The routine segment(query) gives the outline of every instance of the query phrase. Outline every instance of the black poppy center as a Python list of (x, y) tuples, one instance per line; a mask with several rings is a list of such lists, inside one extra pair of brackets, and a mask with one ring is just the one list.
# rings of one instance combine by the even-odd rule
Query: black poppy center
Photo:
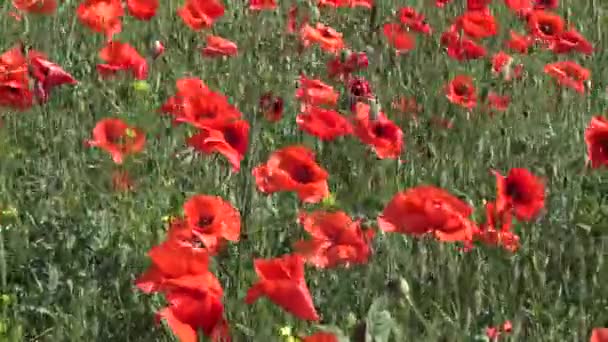
[(214, 216), (208, 215), (201, 215), (198, 220), (197, 222), (197, 226), (203, 228), (208, 226), (212, 224), (214, 220)]
[(507, 181), (506, 190), (507, 195), (514, 201), (516, 202), (522, 200), (524, 196), (523, 195), (520, 189), (519, 184), (515, 182), (510, 181), (512, 182)]
[(554, 33), (554, 26), (549, 23), (541, 23), (539, 26), (540, 31), (544, 34), (547, 35), (553, 35)]
[(465, 84), (457, 84), (454, 89), (455, 93), (459, 96), (464, 96), (468, 94), (469, 92), (469, 87)]
[(304, 184), (312, 182), (314, 179), (314, 173), (312, 169), (308, 166), (306, 165), (302, 165), (300, 166), (295, 168), (295, 169), (292, 174), (292, 178), (299, 183), (303, 183)]

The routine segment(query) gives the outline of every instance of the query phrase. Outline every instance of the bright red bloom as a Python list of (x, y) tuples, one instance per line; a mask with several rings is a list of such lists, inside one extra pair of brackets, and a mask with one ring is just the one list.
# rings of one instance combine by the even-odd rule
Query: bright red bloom
[(137, 19), (142, 20), (149, 20), (154, 17), (159, 6), (159, 0), (127, 0), (126, 3), (129, 14)]
[(33, 77), (36, 81), (35, 93), (41, 103), (47, 102), (53, 88), (65, 84), (77, 84), (76, 80), (60, 66), (48, 60), (46, 56), (39, 52), (30, 49), (27, 56), (30, 64), (30, 70)]
[(309, 134), (319, 138), (320, 139), (330, 141), (342, 136), (344, 136), (352, 134), (352, 127), (349, 121), (337, 111), (322, 108), (314, 106), (307, 106), (303, 112), (297, 115), (296, 120), (298, 127)]
[(378, 227), (385, 232), (395, 232), (417, 236), (432, 233), (439, 239), (443, 241), (471, 241), (475, 225), (468, 218), (473, 210), (469, 205), (442, 189), (432, 186), (423, 185), (408, 189), (395, 195), (378, 217)]
[(103, 77), (109, 77), (114, 75), (120, 71), (130, 71), (135, 78), (141, 80), (146, 79), (148, 75), (148, 65), (146, 59), (139, 54), (136, 49), (127, 43), (123, 43), (119, 41), (109, 41), (105, 47), (100, 51), (99, 56), (106, 64), (97, 64), (97, 70), (101, 75)]
[(276, 0), (249, 0), (249, 9), (252, 10), (274, 10), (277, 8), (277, 4)]
[(592, 168), (598, 168), (603, 166), (608, 167), (608, 119), (602, 116), (594, 116), (591, 120), (585, 131), (585, 140), (587, 147), (587, 154)]
[(432, 33), (432, 27), (427, 23), (424, 15), (419, 13), (412, 7), (403, 7), (398, 10), (399, 21), (413, 31), (429, 35)]
[(306, 104), (316, 106), (323, 105), (336, 106), (339, 94), (330, 86), (320, 80), (307, 78), (305, 75), (300, 75), (299, 82), (299, 86), (296, 91), (295, 97)]
[(310, 263), (319, 268), (331, 268), (341, 265), (349, 266), (352, 264), (363, 264), (367, 262), (371, 252), (369, 244), (374, 235), (374, 231), (370, 229), (366, 229), (362, 230), (360, 221), (354, 221), (345, 213), (341, 211), (335, 212), (317, 211), (312, 213), (300, 213), (298, 221), (311, 236), (311, 240), (303, 240), (299, 241), (294, 244), (294, 249)]
[(22, 51), (22, 46), (16, 46), (0, 55), (0, 106), (13, 108), (19, 110), (26, 110), (32, 106), (33, 99), (33, 95), (29, 88), (29, 81), (27, 60)]
[(486, 56), (487, 52), (485, 48), (472, 40), (467, 38), (462, 38), (464, 39), (459, 40), (452, 44), (448, 45), (447, 50), (448, 56), (458, 61), (471, 60), (482, 58)]
[(492, 0), (467, 0), (467, 11), (485, 11), (489, 8), (488, 7)]
[(522, 54), (527, 54), (530, 47), (535, 42), (531, 36), (523, 36), (514, 31), (510, 31), (510, 39), (506, 41), (505, 45), (509, 49)]
[(363, 69), (367, 68), (369, 63), (367, 56), (365, 52), (361, 52), (357, 53), (349, 53), (347, 57), (342, 56), (338, 56), (331, 60), (327, 64), (327, 70), (329, 77), (339, 77), (345, 79), (349, 77), (351, 73)]
[(252, 173), (255, 179), (258, 190), (263, 193), (269, 194), (281, 191), (291, 191), (296, 192), (301, 201), (308, 203), (318, 203), (329, 195), (329, 191), (327, 181), (328, 175), (327, 171), (317, 164), (314, 153), (307, 148), (303, 146), (294, 145), (280, 149), (272, 153), (267, 162), (256, 167)]
[(383, 26), (383, 33), (390, 45), (394, 47), (398, 54), (405, 53), (410, 51), (414, 49), (416, 44), (416, 40), (415, 36), (410, 33), (403, 28), (401, 24), (392, 23), (388, 23)]
[(343, 35), (332, 28), (321, 23), (317, 23), (314, 28), (307, 23), (305, 23), (300, 30), (300, 38), (304, 47), (307, 47), (314, 43), (318, 44), (322, 50), (331, 53), (336, 54), (346, 47), (343, 39)]
[(261, 96), (259, 105), (263, 115), (269, 122), (277, 122), (282, 118), (284, 106), (283, 99), (278, 96), (274, 96), (269, 92)]
[(319, 332), (312, 335), (303, 338), (302, 342), (339, 342), (338, 338), (332, 333), (324, 332)]
[(550, 50), (557, 54), (563, 53), (567, 53), (573, 51), (579, 52), (587, 55), (591, 55), (593, 53), (594, 49), (592, 45), (584, 36), (574, 29), (569, 30), (564, 32), (560, 35), (557, 38), (550, 46)]
[(250, 126), (246, 120), (230, 120), (217, 125), (201, 127), (199, 132), (188, 139), (187, 144), (208, 155), (214, 152), (219, 153), (226, 157), (231, 164), (235, 172), (240, 171), (240, 162), (243, 160), (248, 147)]
[(520, 16), (525, 17), (530, 13), (532, 12), (533, 8), (533, 0), (504, 0), (505, 4), (509, 9), (515, 13)]
[(17, 9), (28, 13), (48, 15), (54, 13), (57, 8), (57, 0), (13, 0), (12, 2), (13, 6)]
[(206, 195), (195, 195), (190, 197), (183, 207), (188, 228), (192, 230), (193, 235), (197, 237), (205, 246), (211, 252), (216, 252), (221, 245), (225, 240), (235, 242), (239, 241), (241, 225), (241, 220), (239, 212), (229, 203), (219, 197)]
[(210, 28), (218, 18), (224, 16), (225, 9), (220, 0), (186, 0), (185, 4), (177, 10), (177, 13), (182, 19), (185, 24), (194, 31), (198, 31), (205, 28)]
[(545, 189), (542, 181), (528, 170), (521, 168), (512, 168), (506, 178), (496, 171), (493, 172), (496, 178), (497, 193), (496, 210), (500, 212), (513, 209), (515, 215), (519, 220), (526, 221), (530, 221), (539, 214), (544, 207), (545, 197)]
[(536, 10), (531, 12), (527, 19), (528, 29), (531, 35), (540, 40), (546, 43), (550, 43), (559, 37), (564, 30), (565, 23), (560, 15), (549, 12), (540, 10)]
[(587, 69), (572, 61), (562, 61), (548, 64), (544, 68), (544, 72), (555, 79), (560, 85), (572, 88), (581, 94), (585, 94), (585, 83), (590, 77), (590, 71)]
[(608, 342), (608, 328), (594, 328), (591, 333), (590, 342)]
[(449, 82), (446, 88), (446, 96), (451, 103), (470, 109), (475, 107), (477, 101), (476, 90), (471, 77), (464, 75), (458, 75), (453, 79)]
[(261, 297), (265, 296), (277, 305), (298, 318), (304, 320), (318, 321), (319, 317), (313, 304), (312, 299), (304, 278), (304, 259), (296, 254), (270, 259), (254, 259), (254, 267), (259, 279), (248, 291), (245, 299), (246, 303), (251, 304)]
[(78, 6), (76, 14), (83, 25), (96, 32), (105, 34), (110, 40), (113, 35), (122, 31), (121, 17), (125, 14), (120, 0), (85, 0)]
[(379, 159), (397, 159), (403, 150), (403, 133), (400, 127), (386, 117), (384, 113), (378, 112), (373, 118), (370, 112), (370, 106), (359, 101), (355, 106), (355, 118), (354, 133), (363, 143), (371, 146)]
[(468, 11), (456, 20), (456, 27), (463, 30), (466, 35), (474, 39), (481, 39), (490, 37), (496, 35), (498, 31), (498, 25), (494, 17), (489, 13), (481, 11)]
[(481, 224), (474, 232), (474, 239), (490, 246), (499, 246), (513, 253), (517, 251), (519, 247), (519, 236), (514, 233), (511, 229), (512, 225), (512, 214), (510, 210), (498, 211), (495, 203), (489, 202), (485, 206), (486, 212), (486, 218), (485, 223)]
[(117, 164), (122, 164), (126, 155), (138, 153), (142, 151), (146, 142), (145, 134), (139, 129), (128, 125), (120, 119), (114, 118), (106, 118), (99, 121), (94, 128), (92, 134), (92, 139), (86, 142), (88, 146), (101, 148), (110, 154), (113, 160)]
[(206, 47), (202, 49), (203, 56), (211, 57), (226, 56), (233, 56), (237, 55), (238, 51), (237, 44), (229, 40), (218, 36), (212, 35), (208, 35), (206, 38), (207, 43)]
[(358, 77), (358, 76), (349, 79), (347, 86), (350, 96), (356, 100), (366, 99), (370, 99), (374, 98), (374, 94), (368, 81), (363, 77)]

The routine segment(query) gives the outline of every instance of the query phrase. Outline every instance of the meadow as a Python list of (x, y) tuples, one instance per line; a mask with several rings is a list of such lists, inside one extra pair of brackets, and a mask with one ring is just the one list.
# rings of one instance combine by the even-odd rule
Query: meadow
[[(151, 13), (155, 1), (133, 0), (101, 0), (25, 1), (4, 1), (0, 5), (0, 260), (0, 341), (178, 341), (192, 341), (193, 330), (201, 341), (231, 337), (233, 341), (589, 341), (593, 328), (608, 327), (608, 125), (608, 21), (608, 1), (539, 1), (550, 8), (527, 8), (524, 1), (407, 0), (343, 1), (283, 0), (259, 2), (261, 10), (242, 0), (165, 0)], [(404, 5), (425, 16), (401, 16)], [(574, 41), (561, 33), (573, 30), (585, 38)], [(608, 341), (608, 330), (603, 338), (597, 333), (593, 342)], [(602, 128), (590, 128), (593, 117)], [(234, 42), (212, 41), (210, 35)]]

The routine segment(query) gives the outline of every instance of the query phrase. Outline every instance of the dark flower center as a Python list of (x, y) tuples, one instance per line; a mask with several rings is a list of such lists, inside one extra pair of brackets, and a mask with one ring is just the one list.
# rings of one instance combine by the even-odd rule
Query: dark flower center
[(214, 221), (214, 217), (210, 215), (201, 215), (198, 220), (197, 222), (197, 226), (203, 228), (210, 225)]
[(544, 34), (547, 35), (553, 35), (554, 33), (554, 26), (549, 23), (541, 23), (539, 26), (540, 31)]
[(234, 129), (232, 128), (227, 128), (223, 133), (225, 141), (230, 145), (233, 146), (237, 146), (241, 140), (240, 134)]
[(306, 165), (301, 165), (297, 167), (296, 167), (291, 174), (292, 178), (299, 183), (306, 184), (312, 182), (314, 179), (314, 173), (310, 166)]
[(519, 184), (515, 182), (507, 180), (506, 192), (509, 197), (514, 201), (517, 202), (523, 200), (524, 196), (520, 190), (519, 188)]
[(469, 91), (469, 87), (465, 84), (457, 84), (454, 88), (454, 92), (459, 96), (463, 96), (468, 95)]

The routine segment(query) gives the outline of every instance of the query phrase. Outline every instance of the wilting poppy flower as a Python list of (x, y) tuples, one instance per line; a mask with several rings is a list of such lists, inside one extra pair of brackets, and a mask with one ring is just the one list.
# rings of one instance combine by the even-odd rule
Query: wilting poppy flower
[(468, 37), (475, 39), (481, 39), (490, 37), (496, 35), (498, 30), (498, 26), (494, 17), (488, 13), (480, 11), (468, 11), (456, 20), (456, 27), (464, 32)]
[(299, 82), (299, 86), (296, 91), (295, 97), (306, 104), (316, 106), (323, 105), (336, 106), (339, 94), (330, 86), (320, 80), (307, 78), (305, 75), (300, 75)]
[(298, 318), (304, 320), (318, 321), (319, 317), (313, 304), (312, 299), (304, 278), (304, 259), (296, 254), (270, 259), (254, 259), (254, 267), (259, 279), (248, 291), (245, 299), (246, 303), (251, 304), (261, 297), (265, 296), (277, 305)]
[(338, 338), (332, 333), (324, 332), (319, 332), (312, 335), (303, 338), (302, 342), (339, 342)]
[(130, 126), (120, 119), (114, 118), (107, 118), (99, 121), (93, 129), (92, 139), (87, 141), (88, 146), (101, 148), (110, 154), (113, 160), (117, 164), (122, 164), (125, 156), (129, 154), (140, 153), (143, 149), (146, 141), (145, 134), (140, 130)]
[(604, 166), (608, 167), (608, 119), (601, 116), (594, 116), (591, 120), (585, 131), (585, 140), (587, 147), (588, 160), (589, 160), (592, 168), (598, 168)]
[(310, 213), (300, 213), (298, 221), (311, 236), (311, 240), (303, 240), (299, 241), (294, 244), (294, 249), (310, 263), (319, 268), (331, 268), (340, 265), (363, 264), (367, 262), (371, 252), (369, 244), (374, 235), (374, 231), (370, 229), (362, 229), (360, 221), (354, 221), (345, 213), (340, 211), (336, 212), (317, 211)]
[(206, 39), (207, 43), (206, 47), (202, 49), (202, 54), (209, 57), (226, 56), (233, 56), (237, 55), (238, 51), (237, 45), (233, 42), (227, 39), (218, 36), (212, 35), (208, 35)]
[(97, 71), (104, 77), (108, 77), (113, 75), (120, 71), (130, 71), (135, 78), (141, 80), (146, 79), (148, 75), (148, 65), (146, 59), (139, 54), (136, 49), (127, 43), (123, 43), (119, 41), (111, 41), (100, 51), (99, 55), (102, 60), (106, 62), (106, 64), (97, 64)]
[(475, 108), (477, 99), (476, 90), (471, 77), (464, 75), (458, 75), (453, 79), (449, 82), (446, 88), (446, 96), (451, 103), (459, 105), (468, 109)]
[(219, 197), (206, 195), (195, 195), (190, 197), (183, 207), (186, 221), (193, 234), (200, 239), (207, 248), (211, 251), (217, 251), (217, 247), (225, 240), (234, 242), (239, 241), (241, 221), (239, 212), (229, 203)]
[(557, 38), (549, 47), (551, 51), (558, 54), (563, 53), (567, 53), (572, 51), (576, 51), (587, 55), (591, 55), (593, 53), (594, 49), (591, 43), (582, 35), (578, 31), (574, 29), (569, 30), (564, 32), (560, 35)]
[(470, 241), (472, 237), (474, 224), (468, 218), (471, 214), (473, 209), (467, 204), (444, 190), (433, 186), (421, 185), (396, 194), (378, 217), (378, 227), (385, 232), (395, 232), (417, 236), (432, 233), (439, 239), (443, 241)]
[(558, 8), (559, 4), (559, 0), (534, 0), (534, 8), (538, 10), (553, 9), (554, 9)]
[(14, 7), (19, 10), (30, 13), (37, 14), (42, 14), (46, 15), (54, 13), (57, 8), (57, 0), (13, 0), (12, 2)]
[(121, 32), (121, 18), (124, 14), (124, 12), (121, 0), (85, 0), (77, 7), (77, 16), (83, 25), (96, 32), (105, 34), (110, 39), (115, 34)]
[(388, 23), (383, 26), (383, 33), (386, 38), (391, 46), (395, 48), (398, 54), (405, 53), (410, 51), (414, 49), (416, 44), (416, 40), (415, 36), (410, 33), (403, 28), (401, 24), (392, 23)]
[(28, 57), (30, 65), (30, 70), (32, 75), (36, 81), (37, 85), (35, 93), (39, 100), (43, 103), (47, 101), (53, 88), (65, 84), (77, 84), (77, 81), (68, 73), (58, 65), (48, 60), (46, 56), (34, 50), (30, 50), (27, 57)]
[(309, 134), (319, 138), (319, 139), (331, 141), (341, 136), (345, 136), (352, 133), (352, 127), (350, 123), (346, 118), (336, 111), (313, 106), (305, 107), (305, 111), (297, 115), (296, 120), (298, 127)]
[(327, 171), (317, 164), (314, 153), (307, 148), (303, 146), (294, 145), (280, 149), (272, 153), (267, 162), (256, 167), (252, 172), (255, 179), (258, 190), (264, 193), (269, 194), (280, 191), (292, 191), (297, 193), (300, 200), (306, 203), (318, 203), (329, 195), (329, 191), (327, 181), (328, 175)]
[(159, 0), (127, 0), (126, 4), (130, 15), (140, 20), (149, 20), (154, 17), (159, 6)]
[(224, 15), (225, 9), (220, 0), (186, 0), (184, 6), (180, 7), (177, 12), (187, 26), (196, 31), (206, 28), (210, 28), (218, 18)]
[(515, 215), (519, 220), (526, 221), (530, 221), (541, 212), (544, 206), (545, 196), (545, 192), (544, 185), (541, 180), (526, 169), (520, 168), (512, 168), (506, 178), (496, 171), (493, 172), (496, 178), (497, 193), (496, 210), (501, 211), (513, 209)]
[(528, 29), (531, 35), (540, 40), (549, 43), (558, 38), (564, 30), (565, 23), (560, 15), (549, 12), (540, 10), (536, 10), (531, 12), (527, 19)]
[(484, 244), (491, 246), (499, 246), (511, 252), (515, 252), (519, 247), (519, 236), (514, 233), (511, 229), (512, 225), (512, 214), (510, 210), (498, 211), (495, 203), (489, 202), (485, 206), (486, 212), (486, 221), (474, 230), (474, 240), (482, 242)]
[(394, 159), (398, 158), (402, 151), (403, 147), (403, 133), (400, 127), (386, 117), (384, 113), (379, 112), (372, 117), (370, 106), (359, 101), (355, 106), (355, 118), (354, 133), (363, 143), (371, 146), (379, 159)]
[(347, 86), (351, 100), (356, 101), (364, 99), (370, 99), (374, 98), (374, 94), (368, 81), (363, 77), (354, 77), (349, 80)]
[(305, 48), (314, 43), (318, 43), (322, 50), (331, 53), (336, 54), (346, 47), (343, 39), (343, 35), (332, 28), (321, 23), (317, 23), (314, 28), (307, 23), (302, 26), (300, 30), (300, 38)]
[(33, 95), (29, 87), (28, 67), (27, 60), (22, 51), (22, 46), (15, 46), (0, 55), (0, 106), (13, 108), (19, 110), (26, 110), (32, 106)]
[(587, 69), (572, 61), (562, 61), (548, 64), (544, 68), (544, 72), (555, 79), (560, 85), (572, 88), (581, 94), (585, 94), (585, 83), (590, 77), (590, 71)]
[(249, 137), (249, 123), (245, 120), (230, 120), (217, 125), (201, 127), (199, 132), (188, 139), (187, 144), (206, 154), (210, 154), (216, 152), (221, 154), (226, 157), (231, 164), (235, 172), (240, 171), (240, 163), (243, 159), (248, 147)]
[(510, 37), (505, 44), (507, 48), (516, 52), (523, 54), (527, 54), (530, 47), (534, 42), (532, 37), (528, 36), (523, 36), (514, 31), (510, 31)]
[(412, 7), (403, 7), (398, 10), (398, 14), (399, 20), (403, 25), (407, 26), (410, 30), (428, 35), (432, 33), (432, 27), (427, 23), (424, 15), (419, 13)]
[(254, 10), (274, 10), (277, 8), (277, 4), (276, 0), (249, 0), (249, 9)]
[(367, 68), (369, 63), (367, 56), (365, 52), (361, 52), (357, 53), (350, 53), (346, 56), (344, 55), (338, 56), (334, 58), (327, 63), (327, 70), (329, 77), (339, 77), (344, 79), (348, 77), (352, 73), (359, 70)]
[(591, 333), (590, 342), (608, 342), (608, 328), (594, 328)]
[(266, 119), (271, 122), (275, 122), (279, 121), (282, 117), (284, 106), (282, 97), (277, 96), (273, 96), (271, 92), (261, 95), (259, 105), (263, 115)]
[(492, 91), (490, 91), (487, 96), (486, 100), (488, 105), (491, 110), (501, 111), (502, 112), (507, 110), (510, 103), (510, 97), (506, 95), (504, 96), (498, 94)]

